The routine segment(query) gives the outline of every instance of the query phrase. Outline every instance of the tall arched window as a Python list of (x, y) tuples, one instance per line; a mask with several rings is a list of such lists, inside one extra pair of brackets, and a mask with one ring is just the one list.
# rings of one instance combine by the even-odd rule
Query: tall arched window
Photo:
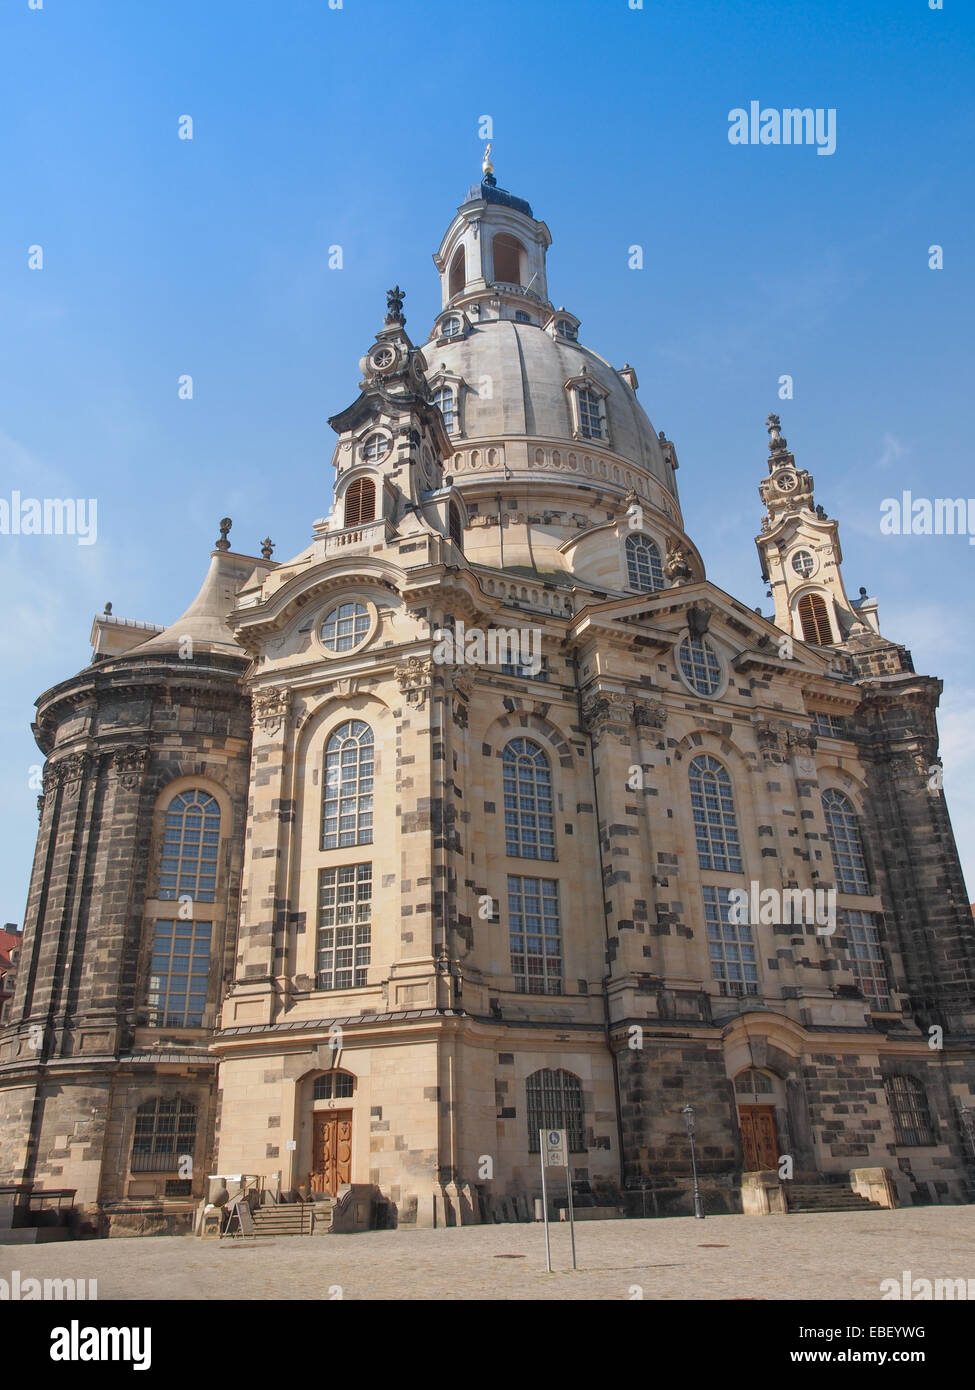
[(931, 1146), (937, 1142), (924, 1088), (916, 1078), (906, 1075), (895, 1075), (885, 1080), (885, 1090), (894, 1125), (896, 1145)]
[(524, 283), (522, 272), (525, 255), (524, 248), (516, 238), (506, 233), (500, 233), (494, 236), (492, 245), (493, 249), (494, 281), (519, 285)]
[(804, 640), (809, 643), (819, 645), (828, 645), (834, 640), (826, 603), (820, 594), (808, 594), (799, 599), (798, 612)]
[(344, 518), (344, 525), (348, 527), (365, 523), (375, 518), (376, 493), (374, 479), (363, 477), (353, 481), (349, 486), (345, 495)]
[(857, 814), (852, 802), (846, 795), (834, 788), (829, 788), (821, 795), (828, 836), (833, 858), (837, 890), (844, 893), (865, 894), (869, 893), (869, 881)]
[(644, 592), (652, 592), (663, 588), (664, 582), (661, 556), (657, 545), (649, 538), (639, 535), (632, 535), (627, 537), (625, 546), (628, 584), (631, 588)]
[(538, 1153), (540, 1149), (539, 1131), (565, 1129), (569, 1151), (575, 1153), (586, 1152), (582, 1085), (578, 1076), (566, 1070), (541, 1069), (527, 1077), (526, 1092), (530, 1152)]
[(178, 1095), (169, 1098), (159, 1097), (143, 1102), (136, 1111), (131, 1167), (132, 1172), (178, 1172), (180, 1157), (187, 1156), (193, 1160), (196, 1137), (197, 1109), (194, 1103)]
[(443, 386), (433, 393), (433, 402), (440, 410), (443, 416), (446, 430), (449, 434), (454, 431), (455, 421), (455, 397), (453, 388), (449, 386)]
[(689, 770), (691, 801), (700, 868), (705, 869), (738, 873), (742, 872), (742, 862), (731, 779), (725, 767), (709, 754), (697, 755), (691, 762)]
[(452, 299), (463, 292), (466, 282), (466, 255), (464, 246), (460, 246), (455, 253), (450, 265), (448, 285), (448, 297)]
[(214, 902), (220, 832), (220, 810), (216, 799), (206, 791), (196, 788), (175, 795), (167, 807), (157, 897), (169, 901), (186, 895), (195, 901)]
[(526, 738), (518, 738), (509, 742), (503, 750), (502, 759), (506, 852), (509, 856), (550, 860), (555, 859), (552, 779), (549, 759), (540, 745)]
[(327, 742), (325, 757), (325, 783), (322, 818), (322, 849), (332, 849), (360, 844), (371, 844), (373, 840), (373, 805), (374, 737), (370, 726), (361, 720), (350, 720), (336, 729)]
[(463, 526), (459, 509), (455, 503), (451, 502), (448, 508), (448, 523), (450, 539), (460, 548), (463, 549)]

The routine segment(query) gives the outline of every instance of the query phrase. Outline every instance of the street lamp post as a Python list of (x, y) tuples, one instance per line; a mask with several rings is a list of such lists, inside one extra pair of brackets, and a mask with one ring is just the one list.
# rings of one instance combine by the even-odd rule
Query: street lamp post
[(682, 1112), (685, 1120), (690, 1147), (693, 1181), (694, 1211), (695, 1219), (705, 1219), (698, 1179), (695, 1148), (695, 1112), (691, 1105), (687, 1103)]

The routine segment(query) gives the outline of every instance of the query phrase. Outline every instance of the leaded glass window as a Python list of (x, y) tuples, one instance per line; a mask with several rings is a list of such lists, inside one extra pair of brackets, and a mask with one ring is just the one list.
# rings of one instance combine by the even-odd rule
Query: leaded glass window
[(562, 994), (562, 959), (558, 887), (558, 881), (508, 875), (508, 916), (512, 973), (519, 993)]
[(518, 738), (509, 742), (503, 751), (502, 759), (506, 850), (508, 856), (551, 860), (555, 859), (552, 775), (548, 756), (538, 744), (526, 738)]
[(850, 894), (868, 894), (869, 882), (857, 814), (850, 799), (837, 789), (829, 788), (821, 795), (828, 837), (833, 857), (837, 891)]
[(371, 953), (372, 863), (363, 863), (320, 871), (317, 947), (317, 986), (319, 990), (346, 989), (366, 985)]
[(374, 736), (371, 727), (361, 720), (350, 720), (336, 729), (327, 742), (325, 756), (325, 787), (323, 799), (321, 848), (326, 850), (373, 842)]
[(149, 1027), (202, 1027), (206, 1008), (212, 938), (212, 922), (174, 919), (155, 922), (147, 1001)]
[(742, 872), (742, 863), (731, 779), (726, 769), (718, 760), (707, 754), (700, 754), (692, 760), (689, 769), (691, 801), (699, 863), (701, 869), (737, 873)]
[(220, 834), (220, 809), (215, 797), (197, 787), (172, 797), (166, 811), (159, 879), (158, 897), (167, 901), (186, 896), (195, 901), (214, 902)]

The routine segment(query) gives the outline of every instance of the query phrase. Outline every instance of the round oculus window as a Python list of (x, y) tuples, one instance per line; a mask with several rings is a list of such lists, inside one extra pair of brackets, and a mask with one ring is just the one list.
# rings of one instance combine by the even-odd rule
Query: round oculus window
[(711, 644), (703, 637), (688, 635), (683, 639), (678, 649), (678, 664), (683, 675), (691, 687), (701, 695), (714, 695), (720, 687), (723, 679), (721, 664)]
[(796, 475), (792, 472), (788, 471), (783, 471), (775, 476), (775, 483), (778, 489), (782, 491), (790, 491), (795, 488), (797, 481)]
[(369, 356), (369, 361), (374, 369), (380, 371), (388, 371), (396, 361), (396, 353), (394, 349), (386, 344), (373, 349)]
[(795, 572), (801, 576), (807, 578), (813, 574), (816, 568), (816, 559), (809, 550), (799, 550), (792, 556), (791, 563)]
[(355, 602), (348, 602), (337, 606), (327, 614), (321, 625), (320, 632), (320, 640), (327, 651), (334, 653), (352, 652), (364, 642), (369, 633), (372, 622), (370, 612), (365, 605)]

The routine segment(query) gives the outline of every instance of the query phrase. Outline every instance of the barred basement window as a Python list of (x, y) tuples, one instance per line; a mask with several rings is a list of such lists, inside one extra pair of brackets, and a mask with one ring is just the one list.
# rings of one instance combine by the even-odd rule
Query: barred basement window
[(350, 1073), (343, 1071), (335, 1071), (320, 1076), (314, 1081), (313, 1100), (347, 1099), (354, 1095), (355, 1085), (355, 1077)]
[(628, 536), (625, 547), (628, 584), (633, 589), (643, 592), (652, 592), (664, 588), (664, 580), (661, 556), (657, 545), (649, 538), (642, 536)]
[(360, 720), (352, 720), (340, 726), (331, 736), (326, 745), (321, 848), (325, 850), (361, 844), (371, 844), (373, 840), (374, 735), (370, 725)]
[(924, 1089), (917, 1079), (904, 1075), (894, 1075), (885, 1082), (886, 1094), (894, 1125), (895, 1143), (902, 1146), (932, 1146), (937, 1142)]
[(317, 949), (317, 986), (319, 990), (346, 989), (366, 985), (371, 953), (372, 866), (371, 862), (320, 871)]
[(540, 1151), (540, 1130), (565, 1130), (569, 1151), (575, 1153), (586, 1152), (582, 1086), (579, 1077), (566, 1070), (543, 1069), (533, 1073), (527, 1078), (526, 1089), (529, 1152), (536, 1153)]
[(850, 799), (837, 789), (829, 788), (821, 795), (828, 837), (833, 857), (837, 891), (850, 894), (867, 894), (869, 890), (868, 876), (857, 814)]
[(707, 640), (701, 637), (688, 635), (681, 642), (678, 649), (678, 659), (681, 670), (689, 683), (699, 694), (707, 696), (715, 694), (721, 685), (722, 676), (721, 665), (713, 648)]
[(220, 811), (216, 798), (201, 789), (192, 789), (175, 795), (167, 807), (159, 879), (158, 898), (172, 900), (184, 895), (201, 902), (214, 902), (219, 845)]
[(728, 921), (729, 906), (728, 889), (705, 885), (702, 890), (712, 976), (719, 984), (721, 996), (753, 996), (758, 994), (757, 956), (751, 926), (743, 923), (732, 923)]
[(689, 769), (689, 777), (692, 809), (700, 869), (737, 873), (742, 872), (742, 863), (731, 779), (727, 771), (719, 761), (706, 753), (692, 759)]
[(345, 495), (344, 514), (344, 527), (350, 527), (360, 525), (373, 520), (375, 516), (376, 498), (375, 484), (373, 479), (365, 477), (355, 480), (350, 484)]
[(558, 881), (508, 875), (508, 917), (512, 972), (518, 992), (562, 995), (562, 961), (558, 891)]
[(212, 923), (193, 920), (156, 921), (147, 998), (149, 1027), (202, 1027), (207, 998), (212, 931)]
[(540, 745), (524, 737), (508, 742), (503, 751), (502, 758), (506, 852), (509, 856), (551, 860), (555, 859), (552, 779), (549, 759)]
[(855, 977), (863, 995), (874, 1008), (885, 1010), (890, 1006), (888, 972), (880, 934), (874, 914), (852, 909), (839, 909), (838, 922), (845, 930)]
[(826, 603), (820, 594), (811, 594), (801, 598), (798, 605), (798, 612), (804, 640), (810, 644), (827, 645), (834, 641)]
[(181, 1096), (169, 1098), (155, 1098), (142, 1103), (136, 1111), (131, 1167), (132, 1172), (178, 1172), (180, 1157), (193, 1158), (195, 1147), (197, 1112), (195, 1104)]

